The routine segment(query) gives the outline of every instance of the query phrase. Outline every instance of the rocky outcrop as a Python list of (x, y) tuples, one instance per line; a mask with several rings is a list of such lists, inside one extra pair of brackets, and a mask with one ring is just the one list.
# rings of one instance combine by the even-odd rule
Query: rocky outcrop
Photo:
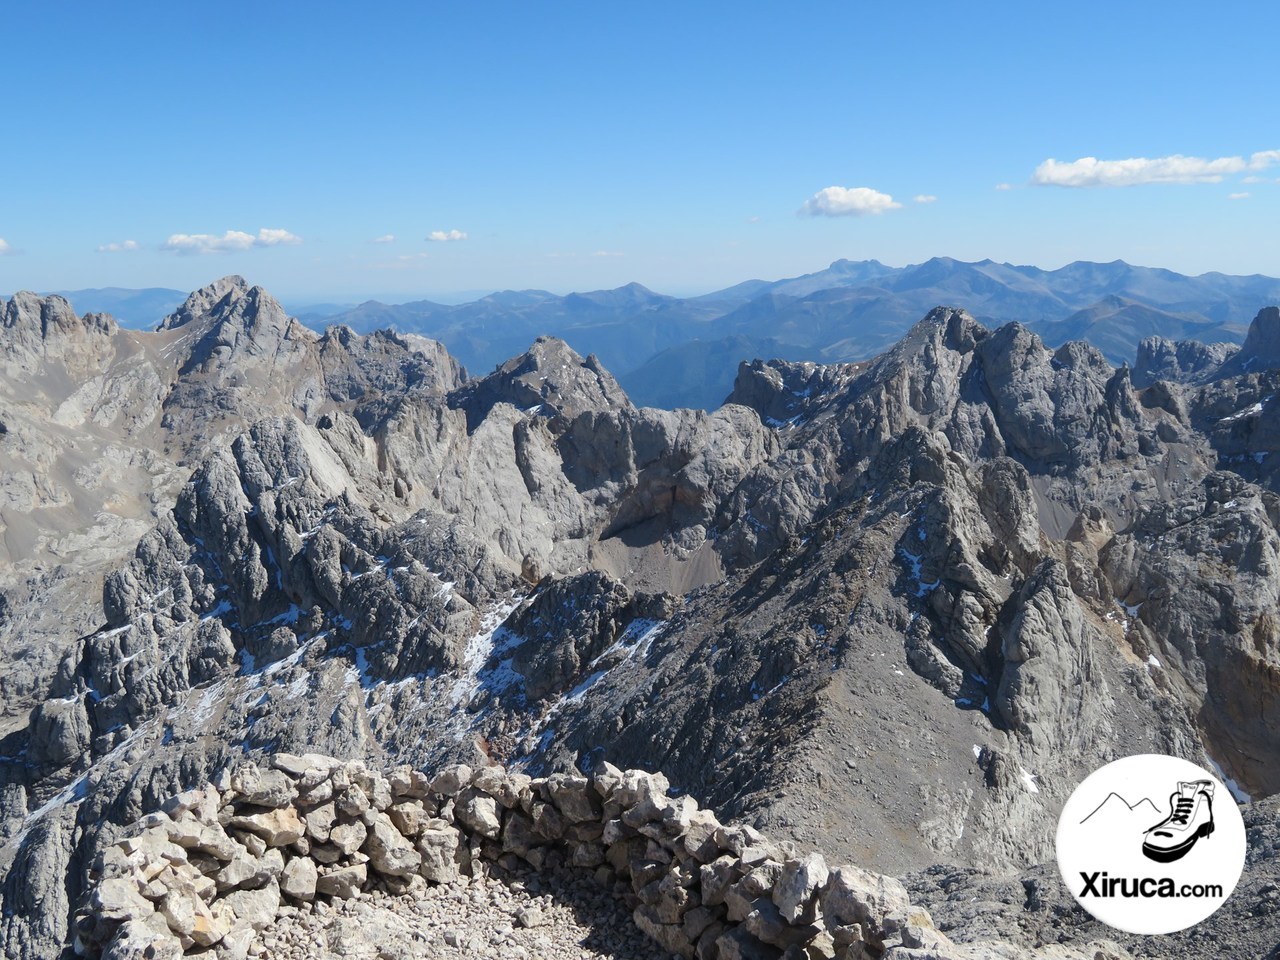
[(90, 376), (111, 356), (112, 342), (120, 331), (114, 319), (104, 314), (89, 314), (79, 317), (65, 299), (59, 296), (40, 297), (29, 292), (19, 292), (6, 302), (0, 300), (0, 360), (7, 377), (39, 373), (50, 364), (66, 369), (70, 375), (83, 378)]
[(780, 360), (754, 360), (741, 362), (732, 391), (724, 403), (744, 405), (755, 410), (766, 424), (779, 428), (794, 427), (805, 420), (810, 407), (849, 381), (859, 369), (860, 365), (850, 364), (827, 365), (810, 362), (791, 362)]
[(1244, 343), (1240, 348), (1227, 343), (1204, 344), (1194, 341), (1173, 341), (1157, 337), (1148, 338), (1140, 344), (1134, 376), (1135, 383), (1144, 387), (1161, 380), (1195, 384), (1206, 384), (1251, 374), (1257, 374), (1280, 367), (1280, 307), (1270, 306), (1261, 309), (1250, 324)]
[(1238, 369), (1242, 372), (1270, 369), (1280, 366), (1280, 307), (1270, 306), (1262, 309), (1252, 321), (1244, 343), (1238, 354), (1231, 358), (1231, 367), (1223, 371), (1228, 373)]
[(546, 404), (546, 415), (557, 414), (570, 420), (588, 410), (631, 407), (630, 401), (615, 380), (593, 355), (584, 360), (562, 341), (551, 337), (539, 337), (525, 354), (500, 366), (491, 374), (469, 384), (452, 399), (451, 404), (467, 411), (468, 429), (474, 429), (497, 403), (505, 403), (522, 410), (540, 411)]
[(1196, 341), (1174, 341), (1161, 337), (1148, 337), (1140, 341), (1132, 377), (1136, 387), (1145, 388), (1161, 380), (1180, 383), (1194, 382), (1217, 371), (1226, 361), (1238, 352), (1239, 347), (1228, 343), (1203, 344)]
[[(77, 953), (113, 959), (213, 954), (221, 960), (250, 956), (259, 935), (273, 926), (282, 907), (358, 898), (373, 887), (409, 899), (429, 885), (449, 884), (462, 875), (503, 877), (526, 867), (548, 871), (564, 866), (587, 872), (633, 910), (634, 923), (667, 954), (716, 960), (732, 958), (963, 958), (981, 955), (1030, 956), (998, 942), (959, 947), (937, 931), (927, 911), (912, 904), (901, 882), (848, 865), (829, 867), (820, 854), (798, 855), (749, 827), (723, 824), (686, 796), (671, 797), (664, 776), (602, 765), (589, 776), (533, 778), (494, 767), (451, 766), (429, 775), (404, 766), (383, 774), (320, 755), (276, 754), (266, 770), (250, 763), (222, 773), (217, 784), (177, 794), (103, 851), (91, 868), (91, 885), (75, 921)], [(1060, 950), (1062, 960), (1084, 955)]]
[(3, 673), (0, 715), (24, 714), (46, 696), (69, 641), (93, 631), (102, 579), (172, 506), (195, 465), (224, 449), (257, 419), (282, 415), (316, 424), (349, 417), (368, 430), (391, 415), (410, 396), (438, 396), (459, 386), (465, 374), (437, 342), (385, 333), (361, 337), (339, 328), (320, 337), (291, 319), (267, 292), (230, 276), (196, 292), (155, 332), (124, 330), (106, 315), (76, 316), (64, 299), (19, 293), (0, 307), (0, 514), (7, 535), (0, 541), (0, 588), (17, 615), (0, 618), (0, 639), (22, 655)]

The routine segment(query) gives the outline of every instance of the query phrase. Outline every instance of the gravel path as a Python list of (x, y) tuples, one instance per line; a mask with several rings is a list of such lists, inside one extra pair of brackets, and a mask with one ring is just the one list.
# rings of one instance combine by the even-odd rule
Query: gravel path
[(522, 874), (506, 880), (461, 877), (457, 883), (432, 887), (397, 897), (377, 890), (352, 900), (310, 904), (301, 909), (284, 907), (283, 916), (252, 945), (249, 955), (274, 960), (428, 960), (435, 958), (485, 957), (518, 960), (663, 960), (667, 956), (637, 929), (619, 895), (598, 885), (590, 878), (565, 872), (547, 875)]

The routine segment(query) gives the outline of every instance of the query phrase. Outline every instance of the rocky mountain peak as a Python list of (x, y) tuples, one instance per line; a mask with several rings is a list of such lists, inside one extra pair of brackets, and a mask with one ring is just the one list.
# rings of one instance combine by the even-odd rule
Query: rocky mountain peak
[(114, 319), (107, 314), (91, 313), (79, 317), (67, 299), (57, 295), (41, 296), (28, 291), (20, 291), (7, 301), (0, 301), (0, 352), (11, 370), (31, 371), (44, 361), (53, 360), (79, 373), (95, 365), (95, 359), (108, 351), (106, 345), (119, 329)]
[(919, 331), (931, 334), (935, 330), (941, 334), (942, 341), (951, 349), (966, 353), (989, 332), (965, 310), (960, 308), (944, 306), (938, 306), (933, 309), (913, 328), (912, 333)]
[(168, 330), (187, 325), (212, 314), (220, 307), (240, 298), (249, 291), (250, 287), (246, 280), (238, 275), (228, 275), (202, 288), (191, 293), (181, 307), (162, 321), (159, 326), (159, 330)]
[(233, 275), (221, 279), (192, 294), (178, 311), (166, 318), (160, 326), (161, 331), (185, 327), (207, 331), (219, 330), (219, 340), (232, 344), (241, 335), (257, 340), (279, 339), (291, 334), (290, 327), (295, 325), (301, 333), (304, 329), (289, 317), (280, 303), (260, 286), (250, 286), (242, 277)]
[(1252, 322), (1240, 355), (1243, 362), (1255, 368), (1280, 366), (1280, 307), (1270, 306), (1261, 309)]
[(111, 336), (118, 328), (115, 320), (107, 314), (87, 313), (82, 317), (77, 315), (71, 304), (64, 297), (54, 294), (42, 296), (29, 291), (19, 291), (0, 308), (0, 326), (5, 330), (4, 345), (12, 345), (23, 340), (26, 335), (46, 341), (65, 337), (97, 334)]
[(1206, 344), (1191, 340), (1175, 341), (1162, 337), (1146, 337), (1139, 343), (1133, 377), (1135, 385), (1142, 388), (1161, 380), (1176, 382), (1196, 382), (1213, 373), (1240, 350), (1236, 345), (1227, 343)]
[[(912, 326), (906, 335), (891, 349), (871, 363), (870, 369), (877, 371), (876, 377), (880, 378), (904, 366), (917, 367), (924, 372), (934, 370), (942, 363), (945, 367), (944, 355), (951, 354), (953, 360), (973, 352), (977, 345), (993, 335), (967, 312), (958, 308), (939, 306), (929, 311), (925, 317)], [(1035, 335), (1017, 324), (1009, 324), (998, 332), (1011, 339), (1010, 348), (1021, 349), (1032, 340), (1041, 351), (1043, 346)], [(955, 377), (954, 369), (948, 376)]]
[(524, 410), (535, 408), (549, 416), (557, 414), (570, 420), (588, 410), (628, 409), (632, 406), (624, 391), (594, 355), (583, 358), (561, 339), (543, 336), (537, 338), (528, 351), (498, 367), (494, 372), (467, 385), (451, 402), (467, 411), (469, 428), (473, 429), (497, 403), (504, 402)]
[(1148, 338), (1140, 344), (1135, 372), (1135, 384), (1146, 385), (1161, 379), (1190, 383), (1206, 383), (1226, 380), (1240, 375), (1280, 368), (1280, 307), (1274, 305), (1262, 308), (1252, 322), (1242, 347), (1226, 343), (1204, 344), (1194, 340), (1172, 341), (1157, 337)]

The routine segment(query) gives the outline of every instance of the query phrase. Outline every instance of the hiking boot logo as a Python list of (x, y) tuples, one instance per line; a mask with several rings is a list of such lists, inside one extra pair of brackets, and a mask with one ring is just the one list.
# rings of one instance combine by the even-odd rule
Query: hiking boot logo
[(1188, 782), (1179, 782), (1177, 790), (1170, 796), (1170, 813), (1164, 820), (1145, 831), (1141, 852), (1149, 859), (1162, 863), (1170, 863), (1180, 859), (1190, 852), (1199, 839), (1210, 837), (1214, 833), (1213, 803), (1214, 783), (1208, 779)]
[(1161, 935), (1187, 929), (1211, 916), (1229, 898), (1241, 875), (1247, 843), (1239, 802), (1250, 802), (1235, 784), (1185, 759), (1161, 754), (1139, 754), (1115, 760), (1094, 771), (1075, 788), (1061, 810), (1056, 837), (1056, 852), (1062, 880), (1077, 904), (1099, 921), (1131, 934)]

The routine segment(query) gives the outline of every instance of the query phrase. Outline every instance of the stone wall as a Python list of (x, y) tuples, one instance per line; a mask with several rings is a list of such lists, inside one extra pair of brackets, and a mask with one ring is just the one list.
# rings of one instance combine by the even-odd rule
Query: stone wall
[(900, 882), (850, 866), (828, 867), (820, 855), (795, 856), (748, 826), (724, 825), (689, 797), (671, 797), (665, 776), (602, 765), (589, 777), (560, 774), (536, 779), (498, 767), (450, 766), (431, 776), (404, 766), (384, 776), (360, 764), (316, 755), (276, 754), (265, 771), (252, 763), (222, 774), (213, 785), (180, 794), (138, 822), (125, 838), (106, 849), (93, 866), (91, 889), (76, 921), (78, 954), (117, 960), (205, 955), (222, 960), (245, 959), (257, 933), (274, 922), (281, 905), (357, 896), (376, 885), (395, 895), (469, 875), (566, 866), (588, 871), (626, 900), (640, 929), (670, 953), (701, 958), (860, 958), (950, 955), (954, 945), (935, 930), (927, 912), (912, 905)]

